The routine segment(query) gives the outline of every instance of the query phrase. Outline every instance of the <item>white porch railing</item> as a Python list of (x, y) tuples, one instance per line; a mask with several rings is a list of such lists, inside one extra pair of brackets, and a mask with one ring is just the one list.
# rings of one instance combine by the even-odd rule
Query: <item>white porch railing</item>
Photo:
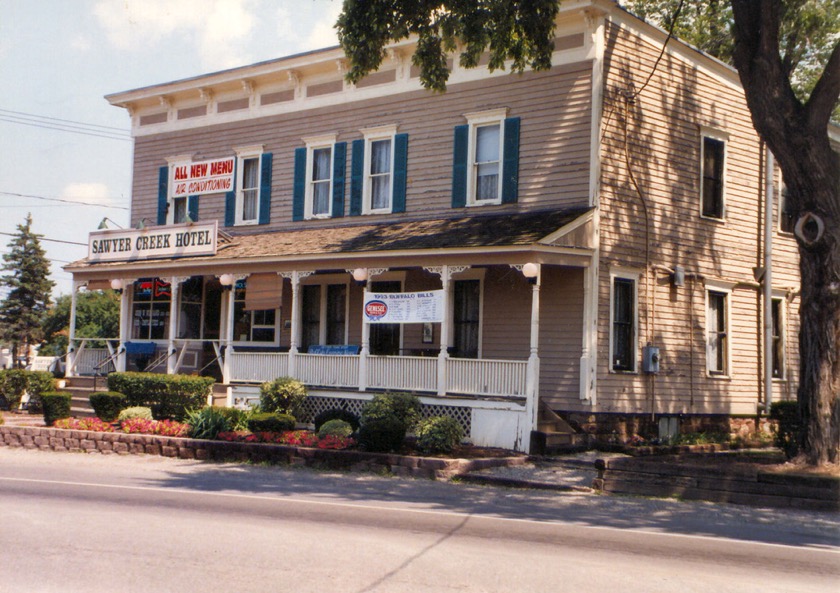
[(113, 362), (108, 363), (108, 365), (98, 368), (102, 363), (112, 356), (108, 349), (104, 348), (84, 348), (78, 352), (75, 364), (75, 375), (89, 376), (98, 373), (104, 375), (115, 370)]
[(295, 356), (296, 371), (295, 376), (305, 384), (321, 386), (357, 388), (359, 379), (359, 356), (340, 355), (299, 354)]
[[(290, 366), (290, 353), (266, 353), (234, 352), (230, 354), (230, 382), (261, 382), (292, 374), (307, 385), (359, 389), (361, 356), (349, 355), (294, 354), (294, 365)], [(455, 359), (447, 359), (443, 392), (452, 394), (503, 397), (526, 397), (528, 365), (527, 361)], [(437, 357), (369, 356), (367, 360), (367, 376), (363, 383), (369, 388), (393, 390), (440, 392)]]
[(234, 352), (229, 354), (231, 374), (234, 381), (253, 382), (262, 382), (289, 375), (289, 353), (250, 353)]
[(492, 396), (525, 396), (526, 392), (527, 366), (527, 361), (494, 360), (484, 359), (479, 360), (469, 359), (448, 359), (446, 364), (447, 386), (447, 392), (463, 394), (476, 394)]
[(437, 358), (421, 357), (371, 356), (368, 361), (368, 387), (377, 388), (416, 391), (437, 391)]

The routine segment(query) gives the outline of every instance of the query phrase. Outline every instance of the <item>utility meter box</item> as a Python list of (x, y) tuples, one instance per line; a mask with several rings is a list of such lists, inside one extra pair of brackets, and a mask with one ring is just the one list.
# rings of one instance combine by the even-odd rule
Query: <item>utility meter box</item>
[(659, 372), (660, 366), (660, 351), (658, 347), (648, 345), (643, 348), (642, 372), (646, 373), (654, 374)]

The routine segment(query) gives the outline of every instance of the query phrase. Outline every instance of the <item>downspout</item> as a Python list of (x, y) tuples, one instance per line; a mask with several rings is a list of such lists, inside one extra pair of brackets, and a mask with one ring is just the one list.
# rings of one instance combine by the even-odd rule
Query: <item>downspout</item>
[(772, 296), (772, 240), (774, 189), (774, 157), (770, 149), (766, 146), (765, 196), (764, 215), (764, 274), (763, 278), (764, 296), (764, 314), (763, 318), (764, 334), (764, 413), (769, 414), (772, 402), (773, 374), (772, 364), (773, 356), (773, 347)]

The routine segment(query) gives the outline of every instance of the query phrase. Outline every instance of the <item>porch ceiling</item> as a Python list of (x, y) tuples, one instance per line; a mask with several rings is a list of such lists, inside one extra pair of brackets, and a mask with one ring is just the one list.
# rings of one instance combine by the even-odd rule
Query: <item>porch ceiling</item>
[(311, 228), (236, 235), (228, 242), (221, 242), (215, 255), (100, 263), (90, 263), (85, 258), (63, 268), (86, 279), (117, 273), (161, 273), (165, 270), (195, 273), (211, 272), (234, 265), (243, 272), (253, 272), (270, 266), (274, 269), (307, 269), (352, 267), (357, 265), (398, 266), (452, 263), (450, 259), (456, 256), (461, 263), (522, 263), (528, 258), (539, 263), (586, 265), (591, 250), (584, 240), (558, 246), (557, 238), (564, 235), (577, 239), (575, 232), (591, 217), (592, 208), (464, 216), (459, 217)]

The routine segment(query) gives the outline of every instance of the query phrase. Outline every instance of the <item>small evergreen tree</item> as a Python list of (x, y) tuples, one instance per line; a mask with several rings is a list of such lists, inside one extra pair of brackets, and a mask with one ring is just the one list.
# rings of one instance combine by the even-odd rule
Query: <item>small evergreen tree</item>
[(42, 236), (31, 231), (32, 217), (28, 214), (24, 225), (17, 225), (18, 232), (8, 244), (10, 252), (3, 254), (4, 263), (1, 269), (7, 273), (0, 277), (0, 286), (8, 288), (8, 294), (0, 304), (0, 335), (4, 341), (10, 344), (15, 363), (22, 360), (29, 364), (30, 347), (39, 343), (42, 336), (41, 324), (50, 301), (50, 293), (54, 284), (49, 278), (49, 264), (39, 240)]

